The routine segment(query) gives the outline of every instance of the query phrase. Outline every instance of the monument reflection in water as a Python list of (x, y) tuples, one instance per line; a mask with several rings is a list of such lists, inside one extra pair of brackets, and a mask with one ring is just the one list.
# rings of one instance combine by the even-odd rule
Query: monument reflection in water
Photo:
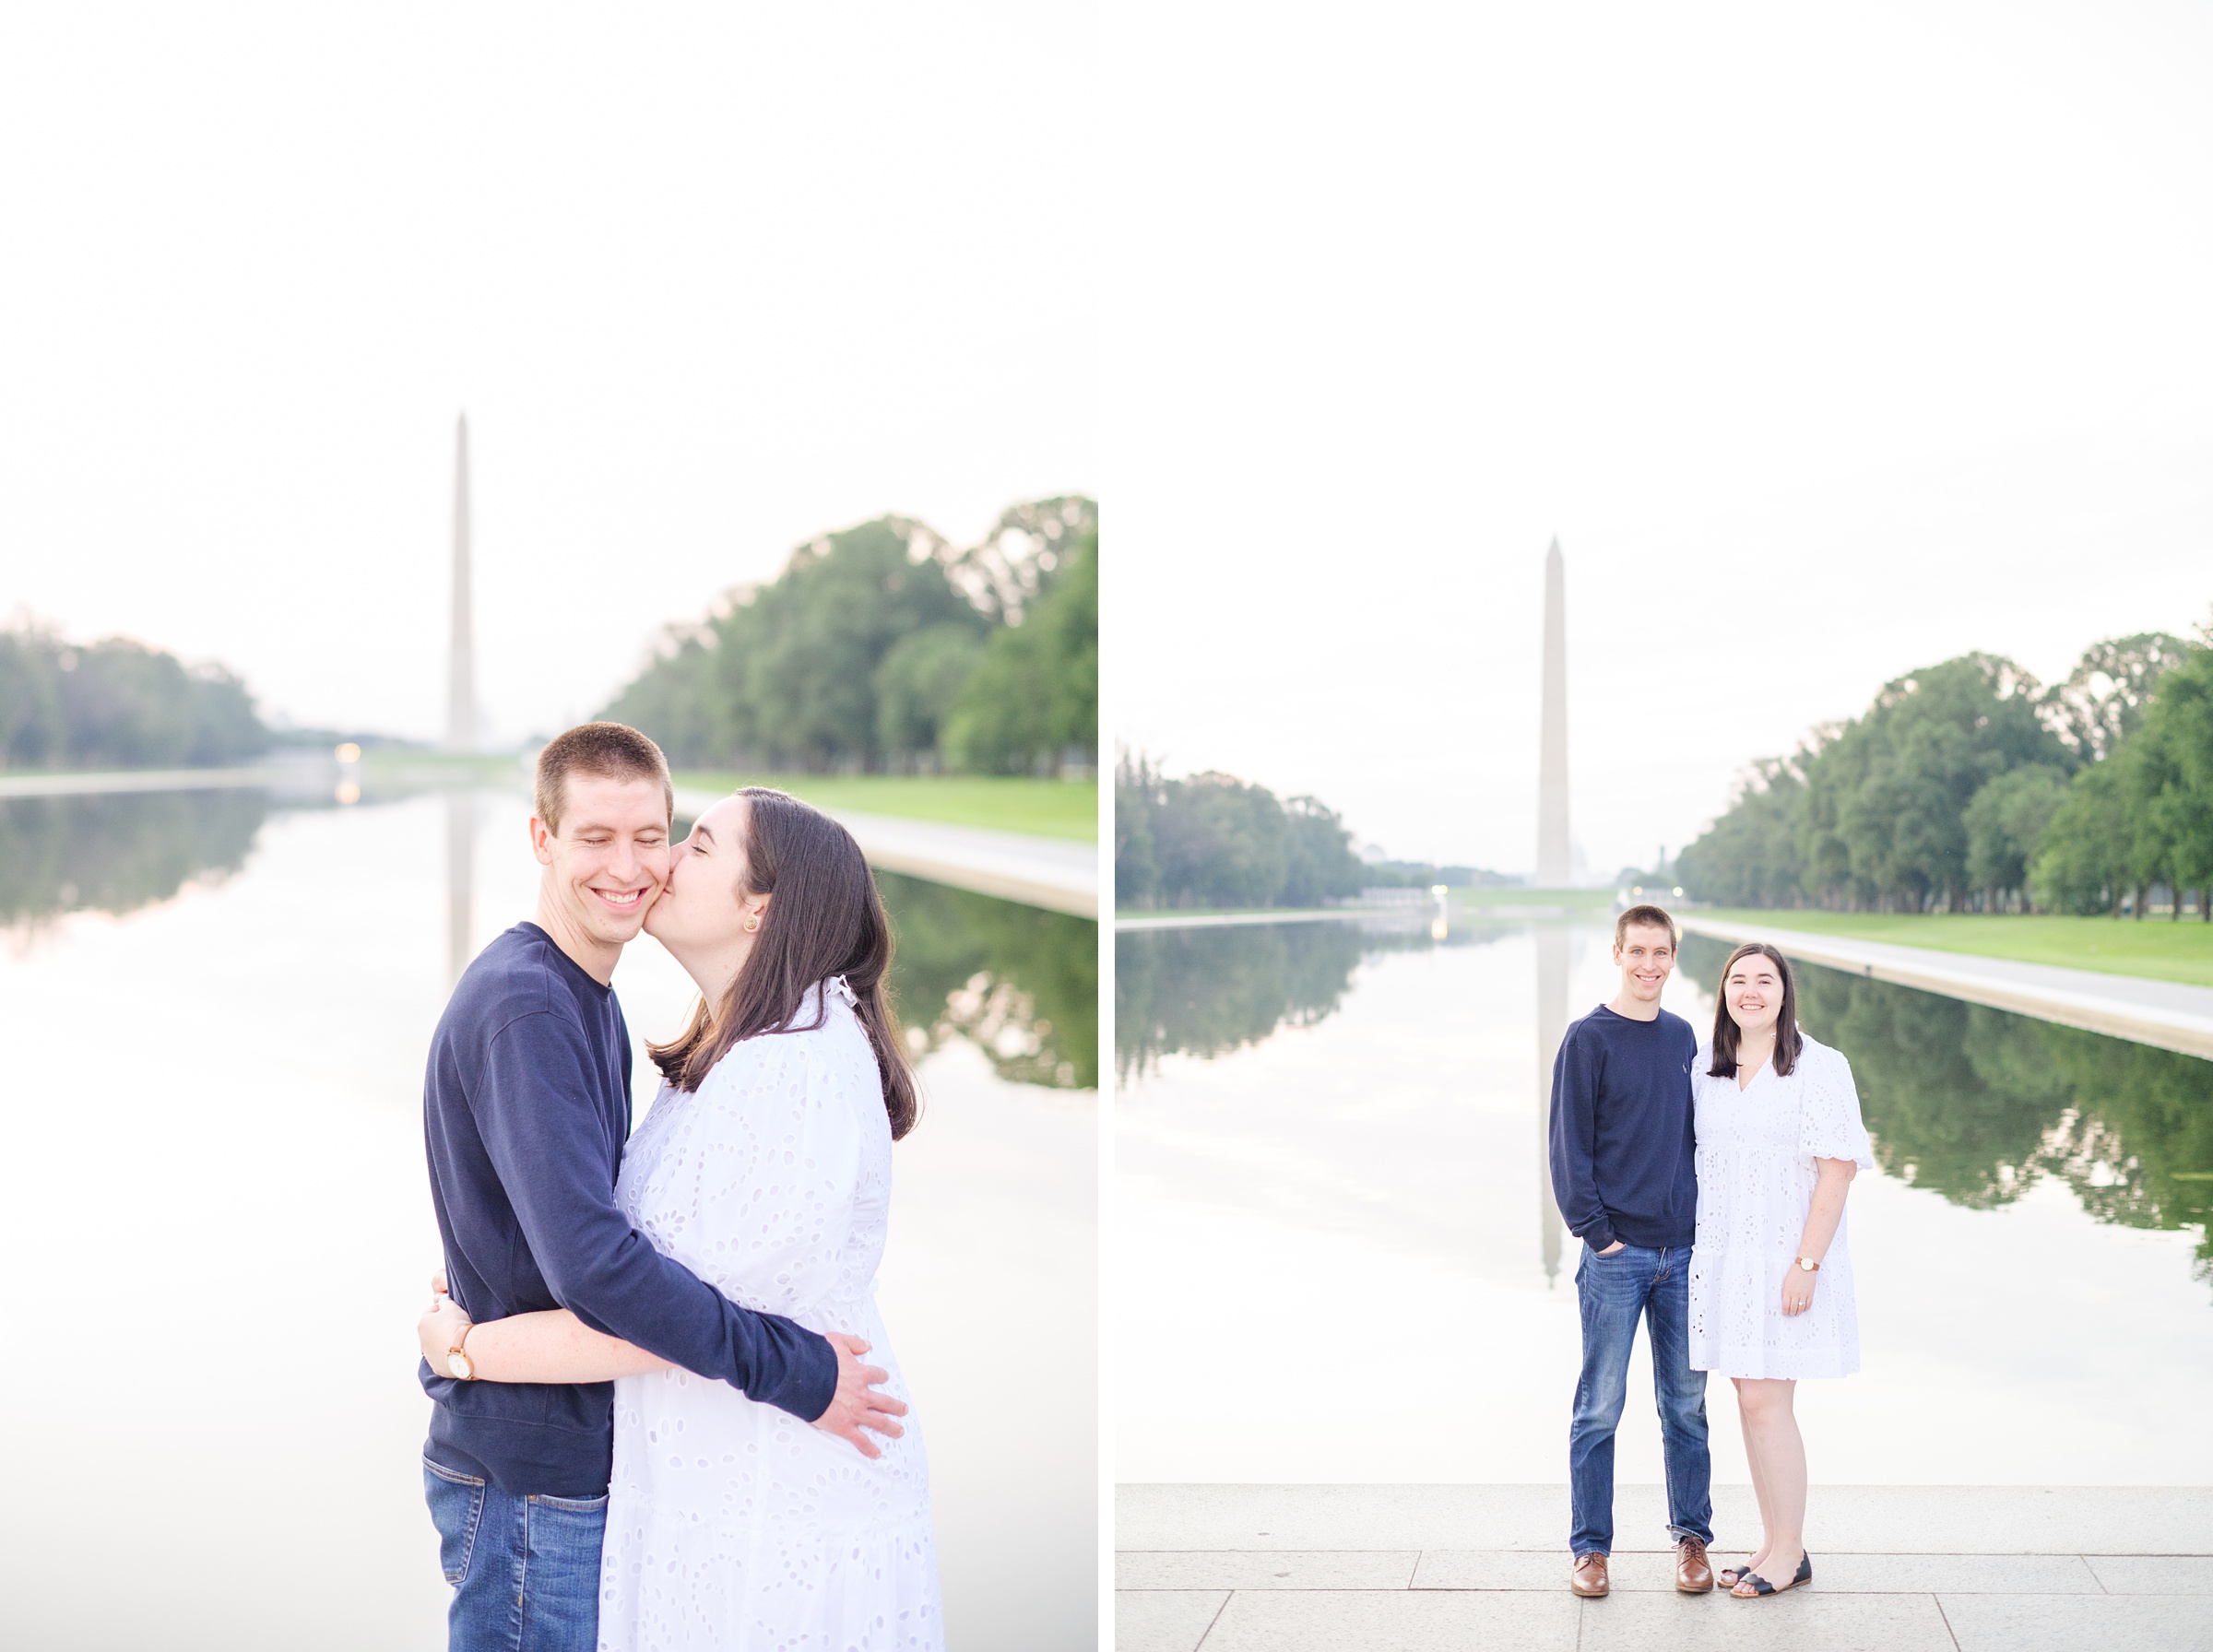
[[(1551, 1481), (1559, 1478), (1578, 1334), (1571, 1277), (1580, 1250), (1560, 1229), (1541, 1148), (1551, 1057), (1566, 1021), (1612, 996), (1609, 921), (1455, 919), (1447, 939), (1383, 920), (1122, 933), (1117, 939), (1121, 1386), (1118, 1476), (1124, 1480)], [(1881, 1483), (2203, 1483), (2213, 1471), (2213, 1422), (2176, 1398), (2197, 1391), (2213, 1353), (2213, 1064), (1816, 967), (1800, 969), (1805, 1025), (1852, 1059), (1880, 1167), (1852, 1196), (1866, 1368), (1849, 1382), (1807, 1385), (1801, 1402), (1821, 1474)], [(1725, 947), (1690, 937), (1665, 1001), (1705, 1032)], [(1219, 1421), (1214, 1399), (1252, 1386), (1212, 1350), (1258, 1350), (1271, 1376), (1245, 1425)], [(1634, 1406), (1622, 1443), (1625, 1480), (1659, 1478), (1656, 1426)], [(1727, 1384), (1713, 1385), (1717, 1474), (1744, 1478)], [(1438, 1407), (1478, 1422), (1439, 1429)]]
[[(414, 1461), (425, 1421), (409, 1333), (438, 1245), (423, 1178), (420, 1104), (423, 1053), (453, 976), (495, 931), (531, 911), (537, 876), (515, 790), (395, 796), (365, 778), (356, 802), (242, 790), (0, 799), (0, 1066), (19, 1174), (0, 1223), (12, 1259), (0, 1308), (27, 1327), (70, 1316), (66, 1353), (18, 1363), (0, 1380), (29, 1493), (0, 1514), (0, 1541), (14, 1561), (6, 1620), (24, 1646), (298, 1646), (384, 1648), (442, 1646), (444, 1598)], [(893, 980), (922, 1073), (925, 1118), (901, 1148), (881, 1297), (928, 1432), (949, 1629), (963, 1646), (1008, 1648), (1090, 1646), (1095, 1621), (1095, 926), (909, 879), (883, 879), (900, 950)], [(635, 1037), (665, 1037), (682, 1023), (694, 989), (649, 940), (631, 949), (616, 979)], [(186, 1497), (190, 1520), (118, 1523), (113, 1494), (125, 1482)], [(1050, 1386), (1007, 1377), (1040, 1358), (1053, 1364)], [(313, 1504), (314, 1520), (271, 1520), (270, 1508)], [(639, 1050), (639, 1103), (653, 1093)]]

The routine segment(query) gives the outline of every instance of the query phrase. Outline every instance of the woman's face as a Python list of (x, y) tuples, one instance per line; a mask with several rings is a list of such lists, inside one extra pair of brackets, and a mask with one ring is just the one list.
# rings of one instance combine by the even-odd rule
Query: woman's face
[(1783, 985), (1781, 973), (1774, 961), (1757, 952), (1740, 957), (1730, 968), (1723, 985), (1723, 999), (1730, 1016), (1743, 1032), (1757, 1033), (1773, 1029), (1782, 1006)]
[(767, 897), (748, 893), (749, 867), (745, 847), (751, 806), (741, 795), (721, 800), (696, 820), (688, 837), (672, 851), (669, 880), (645, 918), (645, 928), (680, 959), (744, 949), (751, 938), (744, 922), (765, 908)]

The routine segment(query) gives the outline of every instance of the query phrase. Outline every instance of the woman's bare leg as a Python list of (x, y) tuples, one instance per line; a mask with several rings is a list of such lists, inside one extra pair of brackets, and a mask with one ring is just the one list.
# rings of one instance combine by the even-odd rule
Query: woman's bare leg
[[(1807, 1476), (1803, 1440), (1794, 1419), (1794, 1381), (1786, 1379), (1741, 1379), (1736, 1384), (1748, 1455), (1760, 1465), (1755, 1470), (1756, 1493), (1760, 1497), (1765, 1532), (1763, 1550), (1755, 1569), (1771, 1584), (1783, 1585), (1794, 1575), (1804, 1554), (1803, 1534), (1806, 1500)], [(1749, 1594), (1748, 1585), (1737, 1586)]]
[(1765, 1560), (1775, 1521), (1758, 1443), (1755, 1437), (1750, 1413), (1746, 1405), (1744, 1396), (1745, 1379), (1732, 1378), (1737, 1395), (1739, 1417), (1748, 1468), (1761, 1522), (1761, 1536), (1747, 1563), (1749, 1570), (1757, 1571)]

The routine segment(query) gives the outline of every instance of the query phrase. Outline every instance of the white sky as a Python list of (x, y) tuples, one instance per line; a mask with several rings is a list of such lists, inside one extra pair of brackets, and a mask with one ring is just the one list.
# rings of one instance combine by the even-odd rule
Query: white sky
[(821, 530), (897, 510), (967, 538), (1014, 499), (1095, 487), (1095, 49), (1091, 8), (1070, 0), (939, 0), (939, 4), (609, 7), (504, 5), (14, 6), (0, 21), (0, 618), (19, 605), (82, 637), (120, 631), (242, 670), (268, 709), (295, 720), (432, 735), (442, 729), (453, 422), (467, 407), (474, 451), (480, 698), (494, 732), (514, 737), (588, 713), (633, 670), (662, 621), (697, 616), (728, 584), (773, 573), (791, 546)]
[(1567, 560), (1573, 831), (1599, 874), (1683, 843), (1725, 803), (1734, 773), (1818, 721), (1856, 714), (1886, 678), (1973, 647), (2008, 654), (2051, 678), (2095, 638), (2148, 628), (2187, 631), (2213, 609), (2213, 15), (2197, 4), (2083, 3), (1209, 8), (1124, 0), (1106, 30), (1107, 286), (1102, 405), (1109, 528), (1108, 690), (1117, 735), (1184, 770), (1213, 766), (1331, 801), (1389, 852), (1526, 870), (1533, 860), (1542, 553), (1556, 531)]

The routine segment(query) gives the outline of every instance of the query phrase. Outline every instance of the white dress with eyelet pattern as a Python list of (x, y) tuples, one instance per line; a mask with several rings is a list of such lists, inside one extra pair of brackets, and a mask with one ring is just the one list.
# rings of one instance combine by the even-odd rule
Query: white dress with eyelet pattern
[[(912, 1411), (880, 1459), (718, 1381), (675, 1369), (616, 1382), (613, 1468), (600, 1581), (599, 1648), (610, 1652), (941, 1652), (943, 1638), (923, 1440)], [(751, 1037), (733, 1047), (693, 1094), (664, 1087), (626, 1149), (617, 1186), (620, 1204), (656, 1246), (741, 1304), (869, 1341), (868, 1361), (889, 1370), (888, 1392), (909, 1398), (873, 1297), (890, 1203), (892, 1141), (874, 1055), (840, 978), (832, 979), (826, 1022), (818, 1030)], [(816, 988), (795, 1021), (803, 1029), (815, 1019)]]
[(1842, 1054), (1807, 1036), (1791, 1075), (1779, 1077), (1768, 1063), (1740, 1092), (1735, 1077), (1710, 1078), (1711, 1045), (1702, 1043), (1693, 1068), (1698, 1195), (1695, 1244), (1690, 1265), (1688, 1363), (1692, 1369), (1743, 1378), (1818, 1378), (1849, 1375), (1859, 1369), (1856, 1305), (1845, 1218), (1821, 1262), (1811, 1305), (1803, 1316), (1784, 1316), (1781, 1304), (1782, 1285), (1796, 1261), (1821, 1158), (1851, 1160), (1864, 1171), (1875, 1168), (1850, 1067)]

